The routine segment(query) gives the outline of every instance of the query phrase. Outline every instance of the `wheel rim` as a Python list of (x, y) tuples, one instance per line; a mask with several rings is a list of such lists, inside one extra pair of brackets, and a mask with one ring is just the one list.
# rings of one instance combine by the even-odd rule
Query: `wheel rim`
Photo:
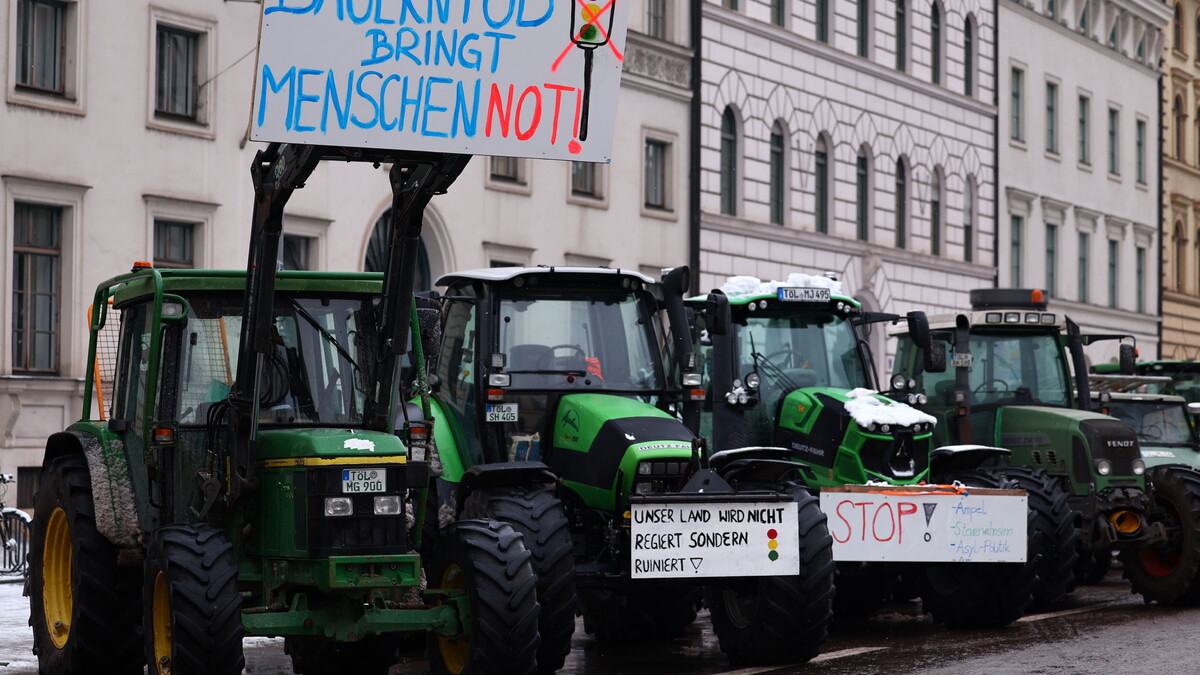
[(734, 627), (741, 629), (748, 627), (753, 619), (756, 602), (756, 592), (743, 592), (736, 589), (722, 589), (722, 598), (727, 617)]
[(165, 675), (171, 672), (171, 662), (173, 655), (173, 643), (171, 631), (171, 615), (169, 589), (166, 577), (162, 571), (158, 571), (155, 578), (152, 605), (152, 635), (154, 662), (151, 666), (153, 672)]
[(70, 529), (65, 511), (60, 507), (56, 507), (51, 514), (47, 524), (42, 553), (43, 611), (47, 632), (55, 648), (62, 649), (68, 641), (73, 607), (72, 574), (73, 560)]
[[(461, 673), (465, 670), (469, 658), (470, 644), (469, 636), (470, 626), (464, 624), (465, 634), (460, 636), (452, 637), (438, 636), (439, 650), (443, 664), (450, 673)], [(450, 564), (443, 573), (440, 588), (449, 589), (465, 590), (467, 586), (466, 573), (456, 564)]]
[(1161, 512), (1167, 524), (1169, 524), (1168, 531), (1178, 532), (1178, 538), (1174, 541), (1169, 540), (1162, 546), (1154, 546), (1137, 551), (1137, 558), (1142, 568), (1148, 575), (1159, 578), (1170, 576), (1179, 568), (1182, 558), (1182, 540), (1183, 534), (1179, 512), (1175, 504), (1166, 499), (1161, 495), (1156, 496), (1161, 505)]

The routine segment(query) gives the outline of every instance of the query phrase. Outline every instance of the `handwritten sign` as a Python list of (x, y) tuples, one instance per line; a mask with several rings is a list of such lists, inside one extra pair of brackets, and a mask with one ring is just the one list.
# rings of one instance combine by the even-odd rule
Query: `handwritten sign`
[(632, 504), (631, 509), (631, 566), (633, 578), (692, 578), (795, 575), (800, 571), (798, 516), (797, 503), (788, 501), (766, 502), (667, 504)]
[(629, 0), (263, 0), (251, 128), (251, 140), (592, 161), (608, 161), (615, 123)]
[(827, 515), (835, 561), (948, 562), (1026, 562), (1028, 497), (1023, 491), (971, 488), (964, 494), (936, 493), (936, 487), (887, 488), (886, 495), (877, 488), (861, 486), (844, 486), (823, 489), (820, 495), (821, 510)]

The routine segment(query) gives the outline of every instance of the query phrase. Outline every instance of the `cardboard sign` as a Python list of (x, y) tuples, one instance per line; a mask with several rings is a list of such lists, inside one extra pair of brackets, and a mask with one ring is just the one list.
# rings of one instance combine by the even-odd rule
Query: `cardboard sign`
[(629, 0), (263, 0), (251, 126), (251, 140), (608, 162), (615, 123)]
[(844, 486), (823, 489), (820, 495), (821, 510), (828, 516), (828, 527), (833, 540), (833, 556), (836, 561), (944, 562), (1025, 562), (1027, 550), (1027, 497), (1024, 491), (971, 488), (961, 494), (939, 490), (939, 486), (887, 487)]
[(788, 501), (773, 502), (638, 504), (631, 505), (631, 568), (633, 578), (691, 578), (796, 575), (800, 569), (798, 517), (797, 503)]

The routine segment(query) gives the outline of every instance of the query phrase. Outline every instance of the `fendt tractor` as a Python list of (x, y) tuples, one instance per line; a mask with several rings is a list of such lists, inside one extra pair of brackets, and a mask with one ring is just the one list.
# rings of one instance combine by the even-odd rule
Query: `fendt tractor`
[[(442, 531), (428, 558), (417, 553), (430, 466), (416, 451), (429, 432), (399, 405), (398, 363), (407, 351), (415, 255), (424, 207), (456, 179), (470, 156), (272, 144), (258, 152), (252, 166), (256, 200), (247, 271), (162, 270), (144, 264), (98, 285), (91, 322), (90, 358), (97, 360), (102, 336), (120, 322), (114, 361), (89, 372), (82, 419), (48, 439), (36, 505), (28, 587), (35, 649), (42, 673), (133, 673), (231, 675), (243, 672), (242, 636), (283, 636), (296, 673), (386, 673), (404, 634), (427, 635), (431, 668), (437, 673), (533, 671), (539, 633), (534, 571), (522, 537), (511, 525), (488, 519), (457, 519)], [(389, 166), (393, 200), (390, 252), (384, 274), (276, 271), (284, 206), (322, 160), (360, 161)]]
[[(816, 500), (795, 477), (794, 465), (748, 451), (711, 457), (679, 417), (686, 414), (685, 388), (694, 386), (700, 374), (686, 367), (691, 341), (662, 333), (660, 315), (666, 313), (674, 331), (683, 330), (683, 297), (689, 282), (687, 268), (670, 269), (656, 298), (654, 280), (637, 272), (607, 268), (533, 267), (461, 271), (441, 277), (442, 344), (432, 379), (435, 443), (442, 467), (430, 512), (505, 519), (512, 500), (521, 494), (543, 505), (543, 512), (516, 526), (544, 546), (534, 557), (543, 610), (572, 612), (577, 598), (586, 630), (606, 642), (649, 641), (677, 636), (694, 620), (704, 590), (719, 644), (732, 661), (744, 663), (795, 663), (814, 657), (827, 634), (834, 587), (830, 536)], [(546, 486), (516, 491), (499, 482), (506, 473), (551, 480)]]
[[(718, 453), (745, 446), (774, 446), (783, 457), (797, 464), (809, 488), (820, 491), (835, 542), (837, 565), (837, 614), (849, 617), (873, 614), (891, 597), (920, 596), (935, 622), (956, 626), (1002, 626), (1019, 618), (1033, 602), (1038, 581), (1058, 551), (1048, 543), (1073, 534), (1064, 501), (1041, 473), (984, 468), (981, 463), (1004, 452), (999, 448), (962, 445), (934, 449), (931, 442), (937, 420), (909, 406), (923, 399), (906, 376), (894, 378), (889, 388), (878, 386), (866, 332), (873, 323), (905, 321), (914, 335), (924, 333), (925, 317), (920, 311), (899, 315), (864, 312), (833, 277), (794, 274), (784, 283), (732, 276), (722, 288), (691, 300), (708, 387), (700, 431)], [(955, 536), (943, 541), (932, 530), (941, 514), (985, 513), (964, 500), (938, 511), (931, 495), (980, 496), (997, 489), (997, 505), (1020, 498), (1006, 511), (995, 510), (986, 526), (969, 520), (947, 524)], [(944, 371), (944, 359), (926, 348), (923, 370)], [(982, 554), (1012, 546), (1017, 556), (983, 558)], [(1041, 596), (1065, 594), (1065, 588), (1043, 588)], [(883, 501), (888, 495), (908, 495), (902, 504)], [(990, 535), (1016, 532), (1004, 544)], [(975, 544), (964, 535), (988, 535)]]
[[(1196, 564), (1172, 566), (1170, 553), (1197, 536), (1196, 513), (1188, 508), (1173, 520), (1163, 516), (1169, 494), (1164, 492), (1162, 505), (1156, 498), (1156, 480), (1148, 481), (1137, 435), (1129, 425), (1093, 409), (1084, 346), (1104, 340), (1119, 339), (1120, 371), (1131, 374), (1136, 350), (1127, 335), (1086, 335), (1066, 316), (1048, 311), (1045, 293), (1037, 289), (977, 289), (970, 293), (972, 312), (929, 319), (933, 342), (944, 345), (955, 368), (947, 373), (926, 372), (921, 366), (923, 348), (908, 334), (901, 334), (896, 356), (896, 371), (909, 374), (929, 396), (922, 409), (941, 420), (934, 435), (939, 443), (984, 443), (1005, 447), (1012, 452), (998, 460), (1010, 466), (1045, 471), (1068, 495), (1078, 534), (1079, 557), (1075, 576), (1081, 581), (1092, 580), (1116, 550), (1121, 558), (1133, 590), (1146, 600), (1167, 604), (1187, 601), (1196, 582)], [(1185, 466), (1173, 465), (1161, 469), (1160, 482), (1193, 484), (1197, 472)]]

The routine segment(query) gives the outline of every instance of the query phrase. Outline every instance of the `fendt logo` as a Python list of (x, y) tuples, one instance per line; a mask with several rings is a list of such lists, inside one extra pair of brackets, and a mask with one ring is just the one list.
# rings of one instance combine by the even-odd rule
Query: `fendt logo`
[(1126, 448), (1130, 448), (1135, 446), (1136, 441), (1132, 440), (1119, 441), (1117, 440), (1109, 440), (1106, 444), (1110, 447)]

